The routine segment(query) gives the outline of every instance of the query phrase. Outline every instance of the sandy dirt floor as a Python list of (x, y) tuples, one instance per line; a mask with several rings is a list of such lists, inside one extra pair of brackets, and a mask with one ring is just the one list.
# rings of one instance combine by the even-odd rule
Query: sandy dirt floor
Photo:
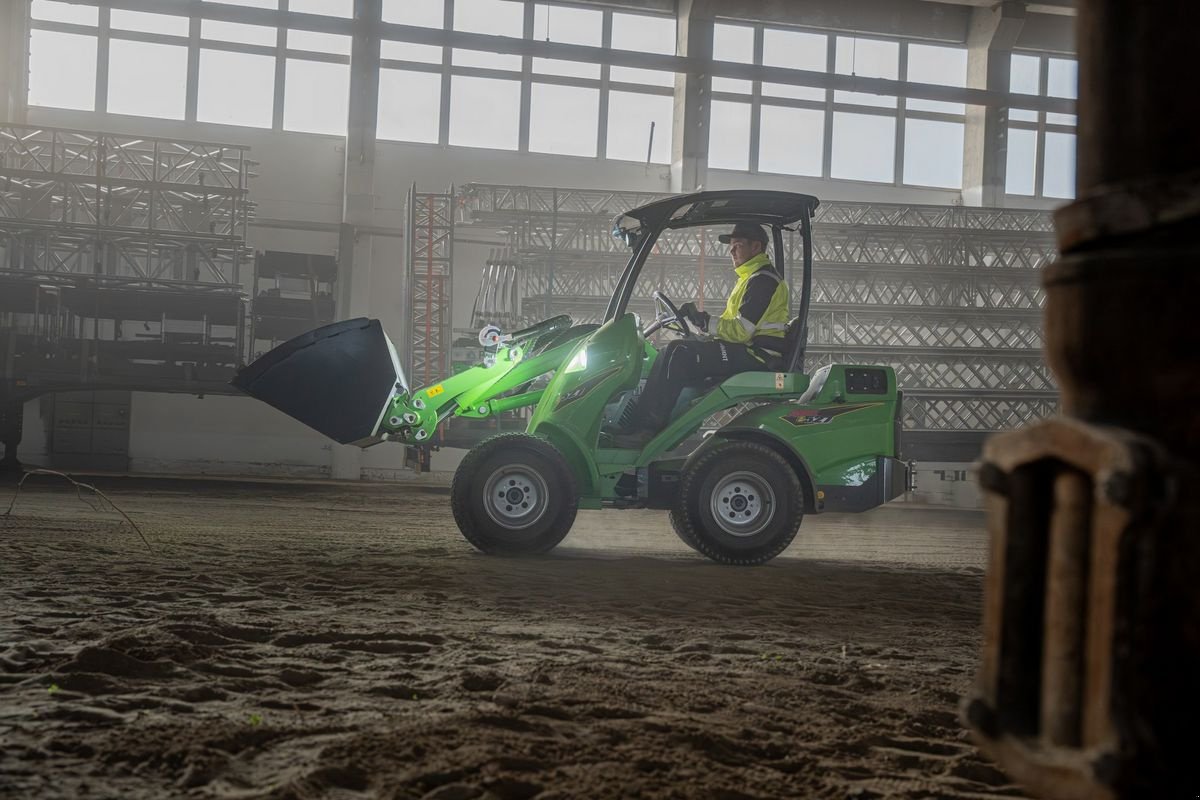
[[(39, 478), (0, 522), (0, 796), (7, 798), (543, 798), (960, 798), (1023, 795), (977, 753), (958, 721), (957, 706), (976, 666), (986, 536), (980, 514), (892, 505), (866, 515), (808, 517), (788, 553), (764, 567), (741, 569), (712, 565), (676, 540), (662, 512), (582, 512), (571, 535), (550, 556), (517, 560), (481, 556), (464, 543), (453, 524), (445, 486), (112, 480), (99, 484), (151, 539), (152, 553), (118, 514), (89, 508), (68, 485)], [(7, 506), (13, 487), (0, 484), (0, 514)]]

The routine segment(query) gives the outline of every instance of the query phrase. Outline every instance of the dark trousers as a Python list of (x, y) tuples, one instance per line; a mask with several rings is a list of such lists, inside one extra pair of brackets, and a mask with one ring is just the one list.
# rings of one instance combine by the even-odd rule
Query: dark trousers
[(658, 354), (636, 408), (632, 429), (657, 431), (664, 426), (682, 391), (687, 386), (699, 386), (709, 379), (721, 380), (741, 372), (770, 369), (762, 359), (755, 356), (748, 346), (716, 340), (699, 341), (682, 339), (670, 342), (664, 350)]

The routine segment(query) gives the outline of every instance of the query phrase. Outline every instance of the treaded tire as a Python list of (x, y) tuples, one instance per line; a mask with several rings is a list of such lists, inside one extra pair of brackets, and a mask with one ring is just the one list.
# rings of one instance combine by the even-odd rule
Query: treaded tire
[(669, 518), (671, 522), (673, 530), (680, 540), (693, 550), (701, 553), (688, 528), (688, 523), (685, 515), (679, 510), (679, 505), (669, 512)]
[(577, 513), (578, 491), (573, 472), (560, 451), (545, 439), (524, 433), (505, 433), (487, 439), (468, 453), (456, 471), (451, 490), (451, 505), (455, 520), (465, 539), (480, 551), (493, 555), (514, 556), (544, 553), (555, 547), (571, 529)]
[[(684, 542), (712, 560), (728, 565), (749, 566), (765, 563), (784, 551), (794, 538), (803, 518), (803, 494), (798, 478), (790, 464), (766, 445), (744, 441), (726, 441), (704, 449), (683, 469), (678, 502), (669, 514), (675, 531)], [(714, 517), (714, 506), (725, 511), (729, 518), (738, 517), (736, 522)], [(736, 513), (726, 501), (731, 499), (742, 504)]]

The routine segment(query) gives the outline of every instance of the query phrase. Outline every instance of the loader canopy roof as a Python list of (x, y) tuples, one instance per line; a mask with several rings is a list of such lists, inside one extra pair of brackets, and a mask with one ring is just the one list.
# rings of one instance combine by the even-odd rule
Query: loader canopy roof
[(785, 226), (796, 222), (806, 215), (811, 217), (819, 202), (816, 197), (790, 192), (754, 190), (727, 190), (692, 193), (663, 199), (626, 212), (614, 221), (613, 235), (632, 245), (639, 231), (741, 222), (753, 222), (769, 226)]

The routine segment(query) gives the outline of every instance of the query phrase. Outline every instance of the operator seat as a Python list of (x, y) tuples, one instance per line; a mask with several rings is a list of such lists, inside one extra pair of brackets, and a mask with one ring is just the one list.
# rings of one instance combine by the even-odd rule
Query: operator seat
[[(790, 320), (786, 328), (781, 347), (782, 355), (777, 359), (771, 360), (764, 364), (762, 369), (749, 372), (796, 372), (802, 368), (801, 358), (803, 353), (806, 335), (806, 326), (803, 319), (798, 316)], [(673, 420), (688, 406), (699, 397), (713, 390), (726, 379), (707, 378), (697, 384), (685, 387), (681, 392), (679, 399), (669, 415), (668, 419)]]
[(798, 316), (791, 319), (786, 327), (782, 346), (781, 371), (789, 373), (799, 371), (803, 366), (801, 359), (806, 343), (807, 332), (804, 319)]

